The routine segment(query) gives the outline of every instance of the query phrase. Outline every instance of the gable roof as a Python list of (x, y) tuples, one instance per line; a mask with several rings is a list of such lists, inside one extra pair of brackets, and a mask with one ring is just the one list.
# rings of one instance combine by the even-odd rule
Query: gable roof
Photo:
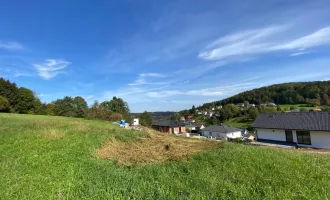
[(185, 124), (183, 123), (171, 120), (164, 120), (166, 121), (161, 121), (152, 123), (153, 126), (163, 126), (172, 127), (185, 126)]
[(330, 131), (330, 112), (300, 112), (298, 113), (276, 113), (260, 114), (253, 123), (252, 126), (256, 128), (282, 129), (293, 130), (299, 130)]
[(222, 133), (228, 133), (240, 131), (242, 130), (237, 128), (227, 126), (222, 124), (218, 125), (215, 125), (204, 128), (203, 131), (219, 132)]

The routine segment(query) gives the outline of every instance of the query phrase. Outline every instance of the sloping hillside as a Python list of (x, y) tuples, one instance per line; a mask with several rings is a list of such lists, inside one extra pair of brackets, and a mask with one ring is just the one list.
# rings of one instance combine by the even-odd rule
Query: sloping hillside
[(245, 101), (249, 101), (249, 103), (260, 104), (269, 102), (273, 102), (277, 104), (301, 104), (308, 103), (318, 105), (330, 105), (330, 98), (329, 100), (330, 92), (330, 81), (317, 81), (315, 82), (303, 82), (287, 83), (279, 84), (263, 87), (240, 93), (231, 97), (221, 100), (214, 102), (204, 104), (203, 107), (209, 107), (212, 105), (218, 105), (232, 103), (242, 103)]
[[(329, 195), (329, 185), (330, 157), (326, 155), (299, 152), (294, 150), (284, 150), (250, 146), (232, 143), (218, 143), (220, 147), (210, 148), (204, 145), (209, 141), (204, 141), (171, 136), (156, 136), (140, 131), (126, 131), (107, 122), (60, 117), (8, 114), (0, 114), (0, 195), (2, 199), (327, 199)], [(187, 156), (187, 148), (196, 149), (196, 144), (204, 151)], [(141, 166), (140, 162), (149, 164)], [(164, 144), (170, 145), (164, 149)]]

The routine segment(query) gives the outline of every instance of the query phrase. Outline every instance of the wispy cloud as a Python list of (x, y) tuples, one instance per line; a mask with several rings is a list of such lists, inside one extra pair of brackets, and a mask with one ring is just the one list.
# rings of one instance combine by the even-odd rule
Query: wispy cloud
[(142, 74), (138, 74), (138, 76), (134, 83), (130, 83), (127, 85), (131, 86), (146, 85), (159, 85), (166, 84), (168, 83), (155, 81), (155, 79), (162, 78), (166, 76), (161, 74), (155, 73), (140, 73)]
[(179, 91), (174, 91), (169, 90), (169, 91), (154, 92), (150, 92), (146, 93), (147, 96), (153, 98), (159, 98), (172, 96), (176, 95), (180, 95), (184, 93)]
[(287, 50), (296, 49), (301, 49), (301, 50), (318, 46), (327, 45), (329, 45), (330, 43), (330, 27), (325, 27), (315, 32), (305, 36), (275, 47), (275, 50), (280, 50), (289, 49)]
[(93, 98), (95, 96), (93, 95), (88, 95), (90, 96), (86, 96), (85, 99), (89, 100)]
[(307, 54), (310, 52), (304, 51), (300, 51), (302, 52), (298, 52), (290, 54), (291, 57), (299, 56), (302, 55)]
[(29, 77), (34, 75), (31, 73), (27, 73), (29, 72), (22, 71), (15, 69), (0, 69), (1, 75), (4, 77)]
[(220, 97), (226, 95), (231, 92), (234, 92), (240, 90), (250, 89), (258, 86), (260, 84), (256, 83), (251, 83), (247, 82), (249, 83), (244, 83), (231, 85), (215, 87), (211, 88), (206, 88), (195, 90), (182, 91), (176, 90), (171, 90), (155, 92), (148, 92), (145, 94), (149, 97), (154, 98), (161, 98), (179, 95), (203, 96), (207, 96)]
[(11, 41), (1, 41), (0, 39), (0, 49), (8, 50), (12, 51), (19, 50), (24, 50), (24, 49), (23, 45), (17, 42)]
[(56, 59), (47, 59), (44, 63), (40, 64), (33, 64), (33, 65), (36, 69), (38, 71), (38, 75), (44, 79), (48, 80), (56, 76), (61, 73), (64, 73), (63, 69), (64, 69), (71, 63), (69, 62), (64, 60)]
[(325, 45), (330, 45), (330, 27), (326, 27), (318, 30), (308, 35), (298, 38), (292, 40), (284, 38), (278, 39), (280, 36), (285, 35), (284, 32), (288, 30), (288, 26), (275, 26), (245, 31), (232, 34), (221, 38), (209, 44), (205, 50), (199, 53), (199, 57), (205, 60), (220, 60), (235, 57), (256, 55), (263, 54), (276, 51), (293, 50), (303, 50), (309, 48)]

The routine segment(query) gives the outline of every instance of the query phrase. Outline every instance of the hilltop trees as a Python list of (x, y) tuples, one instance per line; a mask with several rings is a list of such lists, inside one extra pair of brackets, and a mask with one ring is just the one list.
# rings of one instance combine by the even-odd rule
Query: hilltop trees
[(10, 110), (10, 106), (9, 102), (5, 97), (1, 96), (0, 97), (0, 112), (9, 112)]
[(69, 96), (65, 96), (64, 98), (56, 100), (48, 104), (42, 103), (35, 93), (31, 90), (27, 88), (22, 87), (18, 88), (15, 83), (11, 83), (11, 82), (0, 77), (0, 112), (13, 112), (25, 114), (30, 114), (51, 115), (71, 117), (95, 119), (106, 120), (118, 120), (125, 119), (129, 122), (131, 119), (130, 114), (130, 110), (128, 104), (123, 99), (115, 97), (108, 101), (105, 101), (100, 104), (96, 102), (89, 108), (87, 103), (83, 97), (79, 96), (73, 98)]
[(150, 114), (146, 111), (140, 116), (140, 124), (147, 127), (150, 127), (152, 123), (152, 118)]
[(105, 108), (106, 107), (100, 106), (100, 105), (98, 101), (95, 101), (91, 107), (87, 110), (86, 117), (89, 119), (94, 119), (112, 121), (117, 121), (123, 119), (123, 115), (119, 113), (115, 113), (110, 110)]
[(26, 114), (30, 112), (33, 112), (35, 108), (36, 104), (36, 99), (37, 99), (32, 91), (26, 88), (22, 87), (18, 89), (18, 95), (19, 99), (18, 104), (16, 104), (14, 108), (16, 112), (24, 114)]
[(100, 106), (102, 109), (106, 109), (108, 111), (121, 114), (127, 121), (131, 121), (130, 112), (130, 110), (128, 104), (123, 99), (119, 98), (118, 98), (114, 96), (111, 101), (105, 101), (100, 104)]
[(41, 102), (32, 90), (23, 87), (19, 88), (18, 88), (15, 83), (11, 83), (9, 80), (5, 80), (2, 78), (0, 78), (0, 95), (8, 101), (10, 107), (7, 111), (7, 112), (11, 111), (24, 114), (31, 113), (42, 112), (38, 109), (40, 109)]
[(290, 83), (278, 84), (260, 88), (244, 92), (238, 94), (223, 100), (207, 103), (204, 104), (197, 109), (209, 108), (212, 104), (219, 105), (224, 105), (232, 103), (235, 104), (247, 102), (259, 105), (264, 103), (273, 102), (276, 104), (299, 104), (308, 103), (316, 106), (323, 105), (330, 105), (330, 98), (329, 100), (330, 92), (330, 81), (317, 81), (315, 82), (304, 82)]
[(79, 96), (78, 96), (73, 99), (73, 105), (74, 111), (76, 115), (76, 117), (82, 118), (86, 117), (86, 113), (88, 108), (87, 101), (86, 103), (85, 99)]
[(253, 120), (257, 119), (256, 118), (259, 114), (258, 110), (253, 108), (252, 108), (248, 110), (249, 118)]
[(2, 78), (0, 78), (0, 96), (1, 96), (5, 97), (8, 101), (12, 109), (13, 108), (19, 103), (18, 89), (15, 83), (11, 83), (9, 80), (5, 80)]

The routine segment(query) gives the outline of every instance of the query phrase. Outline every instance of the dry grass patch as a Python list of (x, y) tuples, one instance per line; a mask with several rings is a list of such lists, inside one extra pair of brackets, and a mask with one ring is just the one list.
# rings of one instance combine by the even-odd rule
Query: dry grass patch
[(47, 129), (43, 129), (41, 137), (42, 136), (43, 138), (55, 140), (58, 139), (63, 138), (65, 136), (65, 132), (57, 129), (51, 128), (45, 128)]
[(76, 130), (80, 131), (85, 132), (90, 130), (89, 126), (85, 125), (87, 124), (81, 123), (79, 123), (75, 125), (75, 130)]
[(190, 139), (184, 138), (168, 135), (153, 133), (149, 133), (149, 137), (141, 138), (136, 141), (132, 142), (121, 142), (115, 139), (116, 138), (111, 138), (104, 146), (97, 150), (94, 156), (104, 159), (110, 159), (115, 161), (120, 165), (128, 166), (138, 164), (146, 164), (162, 162), (167, 161), (174, 161), (185, 160), (190, 154), (203, 151), (208, 150), (214, 149), (222, 145), (220, 142), (200, 140), (198, 139)]

